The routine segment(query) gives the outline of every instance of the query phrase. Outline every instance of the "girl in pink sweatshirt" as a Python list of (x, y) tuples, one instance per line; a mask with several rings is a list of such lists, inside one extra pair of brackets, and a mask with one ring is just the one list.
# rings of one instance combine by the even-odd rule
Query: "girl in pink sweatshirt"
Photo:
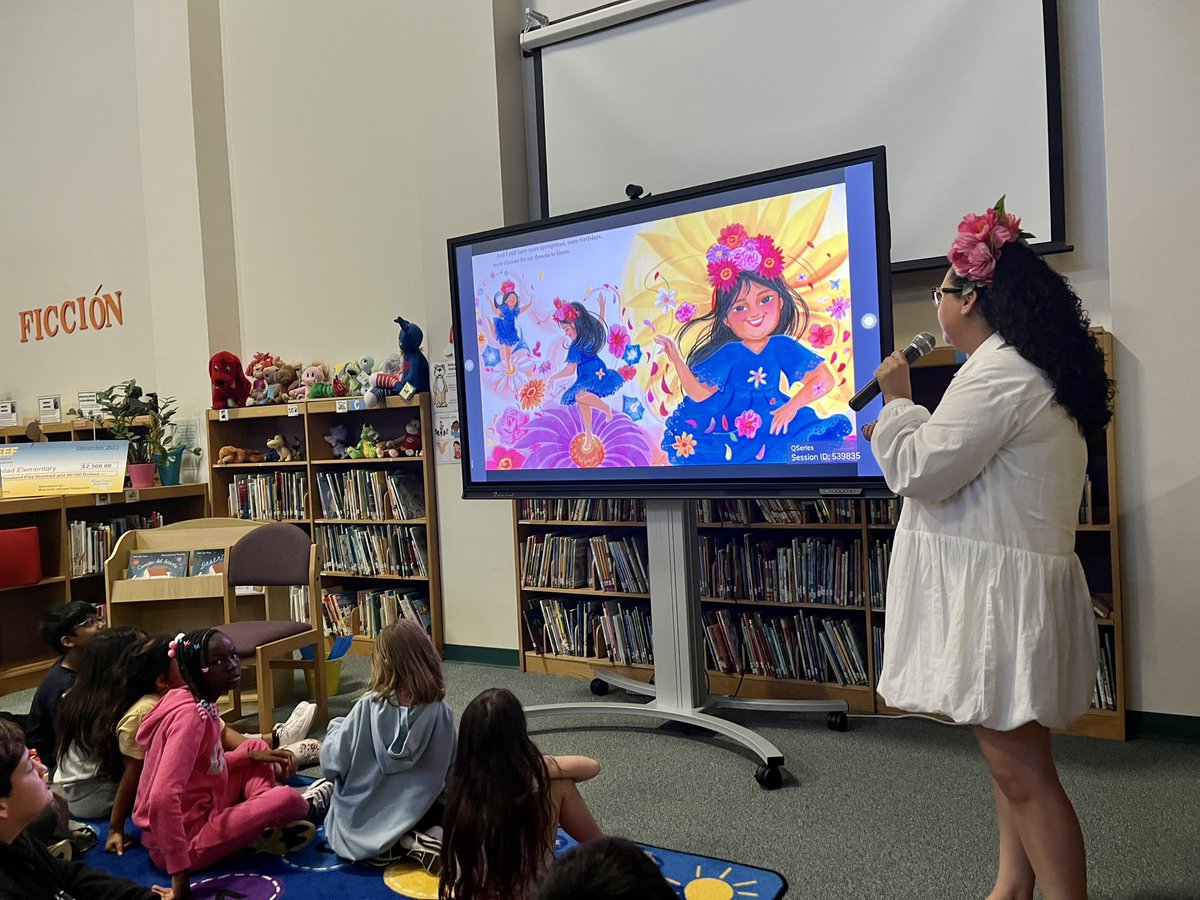
[(215, 705), (216, 699), (239, 684), (242, 669), (232, 641), (219, 630), (203, 629), (179, 635), (170, 645), (186, 686), (169, 690), (146, 717), (137, 733), (137, 742), (147, 749), (133, 816), (152, 861), (171, 874), (176, 899), (190, 897), (188, 873), (212, 864), (251, 844), (262, 851), (294, 852), (312, 840), (316, 827), (306, 819), (320, 808), (294, 789), (276, 784), (273, 764), (288, 762), (286, 751), (272, 750), (261, 740), (249, 739), (234, 748), (221, 739), (224, 727)]

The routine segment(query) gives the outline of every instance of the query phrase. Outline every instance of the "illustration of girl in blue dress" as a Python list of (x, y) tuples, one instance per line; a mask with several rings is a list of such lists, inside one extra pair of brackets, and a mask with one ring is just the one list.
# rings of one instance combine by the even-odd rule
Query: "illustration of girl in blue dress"
[(514, 284), (511, 280), (505, 280), (494, 296), (492, 302), (497, 314), (491, 320), (494, 341), (500, 350), (502, 362), (506, 369), (511, 365), (513, 354), (518, 350), (523, 349), (528, 351), (528, 347), (517, 325), (518, 316), (529, 309), (532, 304), (532, 299), (522, 306)]
[(698, 336), (685, 361), (675, 340), (662, 334), (655, 339), (677, 371), (685, 396), (667, 419), (661, 447), (672, 465), (723, 465), (745, 463), (788, 463), (790, 444), (844, 439), (853, 432), (852, 422), (842, 414), (822, 418), (808, 405), (835, 388), (835, 377), (823, 358), (800, 344), (795, 335), (805, 333), (809, 318), (808, 306), (783, 280), (784, 257), (769, 235), (748, 236), (741, 224), (723, 228), (721, 238), (706, 254), (709, 282), (713, 287), (713, 309), (687, 323), (678, 336), (681, 340), (693, 330)]
[(555, 297), (553, 317), (569, 341), (565, 365), (547, 380), (552, 391), (557, 380), (574, 376), (574, 382), (563, 391), (560, 401), (562, 405), (577, 405), (584, 428), (583, 451), (590, 450), (593, 441), (592, 412), (601, 412), (608, 418), (612, 417), (612, 408), (601, 399), (620, 391), (625, 379), (616, 369), (609, 366), (600, 358), (599, 353), (606, 343), (606, 326), (604, 318), (605, 296), (601, 293), (599, 299), (599, 317), (592, 314), (580, 301), (567, 302)]

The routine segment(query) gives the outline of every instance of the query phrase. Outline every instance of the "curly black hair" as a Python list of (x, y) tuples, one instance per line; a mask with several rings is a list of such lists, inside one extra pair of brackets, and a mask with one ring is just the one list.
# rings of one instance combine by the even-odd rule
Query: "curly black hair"
[[(1024, 244), (1014, 243), (1004, 246), (998, 258), (992, 284), (976, 286), (981, 310), (988, 323), (1026, 359), (1044, 372), (1053, 385), (1055, 399), (1075, 421), (1084, 437), (1090, 437), (1102, 431), (1111, 419), (1114, 384), (1107, 376), (1102, 349), (1089, 331), (1090, 319), (1067, 280)], [(966, 280), (952, 273), (952, 282), (960, 288)]]

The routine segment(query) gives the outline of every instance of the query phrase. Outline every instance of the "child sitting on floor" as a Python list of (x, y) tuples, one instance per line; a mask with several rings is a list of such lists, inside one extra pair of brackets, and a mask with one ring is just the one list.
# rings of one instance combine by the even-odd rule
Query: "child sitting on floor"
[(88, 867), (78, 862), (70, 862), (54, 857), (25, 830), (53, 800), (46, 778), (47, 770), (26, 747), (24, 734), (13, 724), (0, 720), (0, 897), (24, 900), (59, 900), (63, 898), (94, 898), (98, 900), (155, 900), (172, 895), (167, 889), (158, 887), (151, 889)]
[[(124, 659), (120, 708), (123, 712), (116, 726), (116, 743), (121, 762), (121, 776), (110, 818), (110, 828), (105, 850), (121, 855), (130, 844), (124, 826), (132, 810), (147, 750), (137, 743), (136, 736), (143, 720), (168, 690), (185, 686), (176, 660), (170, 654), (170, 635), (160, 634), (148, 637), (130, 649)], [(286, 723), (275, 726), (273, 732), (263, 739), (272, 747), (289, 751), (296, 760), (295, 765), (277, 768), (277, 775), (284, 777), (294, 774), (296, 768), (314, 764), (320, 744), (312, 739), (305, 740), (316, 710), (315, 704), (301, 701)], [(222, 735), (222, 744), (228, 750), (245, 741), (241, 735), (225, 726)]]
[(645, 851), (629, 840), (617, 837), (605, 837), (576, 847), (554, 861), (544, 879), (537, 896), (539, 900), (678, 900), (679, 896), (664, 877), (659, 867)]
[[(325, 824), (326, 839), (338, 856), (387, 864), (411, 848), (411, 841), (401, 845), (402, 837), (417, 828), (425, 847), (429, 842), (423, 832), (439, 823), (440, 816), (433, 808), (444, 789), (455, 746), (453, 713), (444, 700), (445, 686), (439, 657), (423, 628), (415, 621), (399, 620), (386, 627), (376, 639), (368, 692), (356, 702), (346, 717), (331, 720), (319, 755), (324, 773), (335, 785)], [(436, 847), (430, 858), (437, 859)]]
[(53, 782), (65, 796), (71, 817), (93, 819), (108, 816), (111, 812), (122, 770), (116, 735), (117, 722), (124, 711), (121, 688), (123, 664), (127, 651), (146, 636), (137, 629), (126, 626), (102, 631), (87, 645), (74, 686), (64, 696), (59, 708), (57, 757), (59, 764), (53, 774)]
[(27, 733), (30, 746), (37, 750), (43, 764), (52, 772), (56, 766), (56, 727), (58, 706), (63, 695), (74, 684), (87, 644), (104, 626), (104, 617), (93, 604), (80, 601), (52, 605), (46, 612), (40, 627), (40, 637), (59, 654), (60, 658), (48, 671), (36, 691), (29, 712)]
[(298, 851), (311, 842), (315, 834), (314, 822), (324, 813), (332, 786), (324, 781), (313, 784), (303, 793), (276, 784), (274, 766), (290, 767), (293, 757), (283, 750), (270, 750), (263, 740), (249, 738), (228, 753), (222, 743), (223, 724), (215, 704), (218, 698), (241, 683), (241, 663), (230, 638), (216, 629), (200, 629), (177, 637), (170, 645), (186, 687), (170, 690), (146, 716), (137, 734), (137, 741), (147, 749), (133, 817), (152, 862), (170, 873), (176, 898), (190, 898), (189, 874), (253, 844), (258, 851), (284, 853)]
[(581, 843), (603, 837), (576, 785), (599, 774), (600, 766), (594, 759), (578, 756), (543, 756), (528, 736), (525, 715), (519, 700), (507, 689), (490, 689), (477, 696), (464, 711), (460, 724), (459, 739), (443, 821), (442, 870), (439, 887), (440, 900), (525, 900), (533, 896), (538, 880), (552, 860), (558, 826)]

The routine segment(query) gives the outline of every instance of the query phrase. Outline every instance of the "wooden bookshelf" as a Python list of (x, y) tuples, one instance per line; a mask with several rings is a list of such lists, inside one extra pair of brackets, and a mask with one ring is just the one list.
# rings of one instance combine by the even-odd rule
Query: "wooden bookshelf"
[[(871, 604), (871, 546), (890, 541), (896, 527), (893, 522), (871, 521), (870, 511), (881, 501), (841, 501), (854, 520), (794, 524), (767, 522), (753, 500), (748, 502), (748, 521), (699, 523), (698, 539), (705, 536), (735, 542), (745, 535), (754, 542), (771, 537), (781, 546), (804, 536), (858, 544), (858, 574), (865, 602), (848, 604), (795, 602), (738, 597), (703, 596), (700, 601), (704, 614), (716, 609), (749, 610), (773, 617), (794, 610), (806, 617), (845, 619), (859, 639), (868, 677), (868, 685), (840, 684), (831, 676), (823, 681), (777, 678), (750, 672), (742, 674), (715, 671), (709, 650), (705, 649), (710, 692), (749, 698), (846, 700), (852, 712), (907, 716), (907, 712), (890, 707), (875, 691), (880, 660), (876, 658), (874, 627), (882, 627), (886, 617), (886, 597), (881, 607)], [(1065, 731), (1069, 733), (1118, 740), (1125, 739), (1125, 646), (1119, 554), (1115, 419), (1101, 439), (1090, 442), (1088, 472), (1092, 485), (1090, 519), (1078, 525), (1076, 548), (1093, 594), (1112, 595), (1112, 612), (1096, 620), (1103, 655), (1106, 645), (1112, 650), (1113, 709), (1093, 708)], [(529, 586), (523, 579), (523, 549), (528, 537), (574, 532), (582, 535), (609, 532), (616, 536), (645, 531), (641, 519), (535, 517), (521, 507), (539, 501), (517, 501), (514, 508), (520, 662), (524, 671), (592, 679), (595, 669), (613, 669), (632, 678), (648, 679), (652, 666), (615, 666), (609, 659), (552, 654), (549, 641), (543, 636), (544, 653), (535, 652), (524, 614), (529, 599), (545, 595), (584, 602), (599, 599), (619, 599), (649, 607), (648, 595), (598, 591), (591, 587), (559, 588)], [(913, 368), (913, 384), (916, 401), (933, 408), (948, 386), (958, 365), (952, 350), (940, 348)], [(1112, 375), (1113, 336), (1099, 329), (1095, 331)]]
[[(405, 400), (394, 396), (372, 409), (364, 409), (360, 398), (312, 400), (228, 410), (208, 410), (207, 417), (210, 458), (214, 460), (221, 447), (229, 445), (265, 454), (267, 440), (280, 433), (303, 453), (299, 460), (210, 465), (210, 497), (214, 515), (291, 522), (307, 529), (319, 547), (340, 529), (390, 529), (415, 529), (413, 541), (425, 540), (424, 574), (375, 573), (363, 574), (339, 570), (330, 559), (322, 559), (320, 576), (323, 588), (328, 592), (374, 590), (415, 591), (428, 600), (431, 638), (440, 652), (443, 646), (442, 597), (431, 411), (428, 393)], [(324, 508), (319, 478), (335, 477), (345, 483), (362, 476), (354, 473), (367, 473), (366, 480), (395, 474), (414, 486), (412, 494), (423, 502), (424, 516), (400, 519), (386, 512), (339, 516)], [(337, 424), (348, 429), (347, 444), (356, 445), (365, 424), (374, 427), (383, 440), (403, 438), (407, 422), (417, 420), (425, 451), (420, 455), (383, 458), (335, 459), (332, 445), (325, 438)], [(230, 506), (231, 487), (251, 477), (260, 477), (266, 497), (273, 496), (275, 482), (288, 485), (293, 504), (268, 503), (252, 508)], [(354, 639), (351, 652), (370, 654), (374, 640), (362, 631), (364, 626), (356, 612), (348, 622)]]
[(0, 500), (0, 528), (37, 527), (43, 577), (37, 584), (0, 589), (0, 604), (4, 611), (4, 623), (0, 631), (0, 694), (34, 687), (57, 656), (40, 638), (38, 632), (44, 612), (52, 605), (75, 600), (104, 604), (103, 558), (94, 573), (71, 576), (71, 527), (74, 522), (105, 523), (121, 517), (146, 517), (155, 512), (164, 524), (205, 517), (207, 513), (206, 485), (192, 484), (141, 489), (114, 494), (90, 494), (40, 498)]

